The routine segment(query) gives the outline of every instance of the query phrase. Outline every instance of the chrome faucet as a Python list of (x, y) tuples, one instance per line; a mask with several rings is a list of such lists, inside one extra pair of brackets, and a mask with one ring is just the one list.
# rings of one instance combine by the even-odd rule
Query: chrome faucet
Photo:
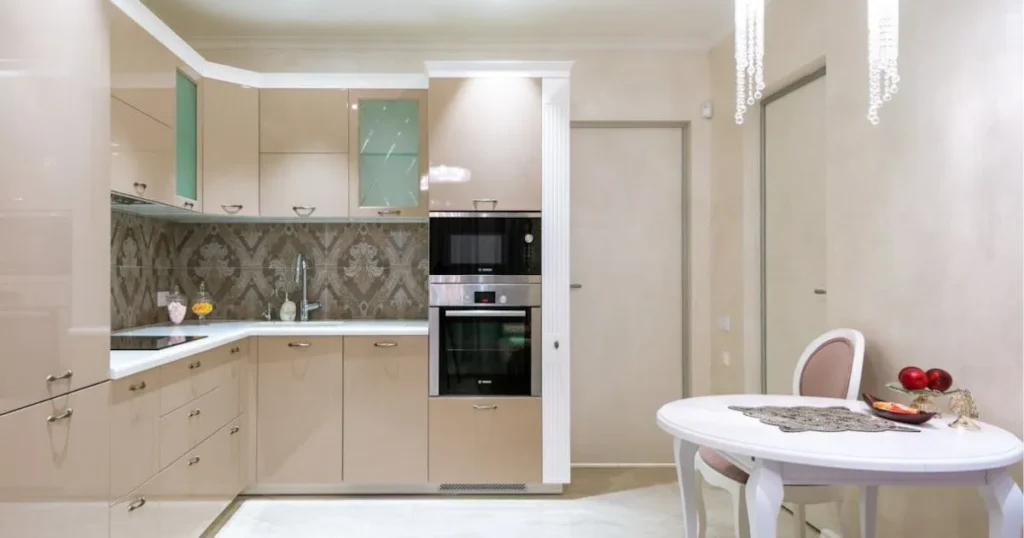
[(321, 305), (318, 303), (309, 303), (307, 296), (307, 291), (308, 273), (306, 260), (303, 255), (299, 253), (296, 260), (295, 284), (297, 284), (301, 282), (302, 286), (300, 303), (298, 307), (300, 321), (309, 321), (309, 312), (319, 309)]

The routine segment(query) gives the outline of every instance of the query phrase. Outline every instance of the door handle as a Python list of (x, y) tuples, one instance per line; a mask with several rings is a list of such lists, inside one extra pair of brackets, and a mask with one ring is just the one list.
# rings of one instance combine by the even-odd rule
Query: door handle
[(827, 294), (827, 290), (820, 288), (816, 288), (812, 291), (817, 295), (825, 295)]
[(580, 289), (584, 286), (582, 284), (578, 283), (573, 283), (571, 284), (570, 285), (570, 289)]

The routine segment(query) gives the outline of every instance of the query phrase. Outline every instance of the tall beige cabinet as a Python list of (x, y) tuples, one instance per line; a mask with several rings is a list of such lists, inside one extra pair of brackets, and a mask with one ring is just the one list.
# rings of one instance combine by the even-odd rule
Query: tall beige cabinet
[(0, 358), (0, 440), (0, 475), (0, 534), (5, 536), (103, 538), (108, 537), (109, 428), (107, 383), (109, 352), (109, 282), (110, 92), (109, 41), (105, 0), (36, 0), (0, 2), (0, 56), (4, 64), (0, 87), (5, 117), (0, 126), (0, 253), (0, 339), (5, 343)]

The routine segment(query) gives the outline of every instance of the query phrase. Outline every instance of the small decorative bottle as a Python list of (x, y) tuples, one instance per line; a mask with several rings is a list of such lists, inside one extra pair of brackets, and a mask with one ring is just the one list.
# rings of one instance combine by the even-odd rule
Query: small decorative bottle
[(201, 282), (198, 294), (191, 305), (192, 312), (198, 316), (200, 322), (205, 321), (206, 316), (210, 314), (214, 308), (212, 299), (205, 289), (205, 282)]
[(186, 307), (187, 299), (180, 291), (179, 287), (175, 286), (172, 293), (169, 295), (168, 300), (167, 308), (170, 321), (175, 325), (181, 324), (186, 315), (188, 308)]
[(296, 312), (296, 304), (290, 300), (286, 291), (285, 295), (285, 299), (280, 308), (279, 313), (280, 320), (288, 322), (295, 320)]

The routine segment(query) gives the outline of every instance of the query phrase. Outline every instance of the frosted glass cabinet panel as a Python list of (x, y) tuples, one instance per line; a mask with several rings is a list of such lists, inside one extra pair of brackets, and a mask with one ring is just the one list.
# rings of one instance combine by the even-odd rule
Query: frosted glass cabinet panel
[(420, 178), (426, 174), (426, 92), (421, 90), (351, 90), (350, 95), (351, 106), (350, 131), (350, 215), (390, 217), (403, 216), (424, 216), (427, 210), (426, 191), (422, 190)]

